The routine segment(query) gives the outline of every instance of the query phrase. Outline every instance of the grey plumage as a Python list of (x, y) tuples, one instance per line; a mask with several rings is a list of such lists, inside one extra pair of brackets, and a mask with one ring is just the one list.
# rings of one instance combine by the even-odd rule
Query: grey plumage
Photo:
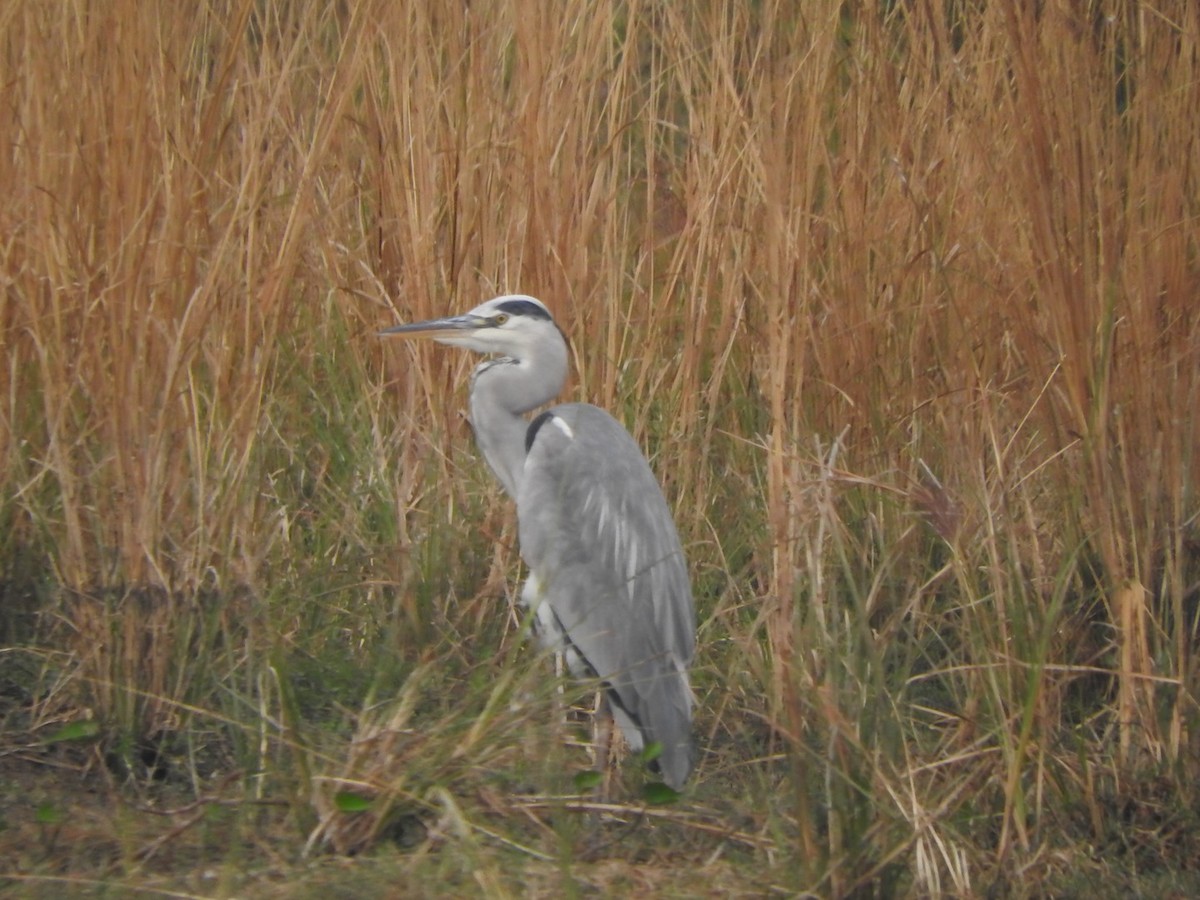
[(678, 790), (695, 763), (691, 732), (692, 699), (686, 673), (694, 655), (695, 618), (685, 559), (669, 508), (643, 454), (625, 429), (606, 412), (592, 405), (574, 403), (556, 406), (530, 424), (524, 415), (554, 398), (562, 388), (567, 372), (567, 344), (543, 303), (523, 295), (506, 295), (484, 303), (466, 315), (389, 328), (383, 334), (430, 337), (447, 344), (503, 356), (483, 362), (472, 377), (470, 416), (480, 450), (517, 507), (521, 552), (530, 572), (521, 600), (534, 610), (539, 636), (549, 646), (563, 651), (574, 675), (602, 678), (618, 726), (635, 751), (655, 741), (663, 747), (657, 763), (664, 781)]

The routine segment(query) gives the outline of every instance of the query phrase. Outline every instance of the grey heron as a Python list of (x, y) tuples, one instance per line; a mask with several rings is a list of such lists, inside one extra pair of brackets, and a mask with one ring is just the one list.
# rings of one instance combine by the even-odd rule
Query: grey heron
[(679, 791), (692, 769), (695, 758), (691, 730), (693, 700), (687, 677), (695, 646), (695, 614), (684, 554), (669, 507), (644, 455), (626, 429), (604, 410), (584, 402), (556, 405), (530, 420), (526, 415), (557, 397), (568, 374), (568, 350), (565, 338), (544, 303), (525, 295), (505, 295), (485, 302), (465, 314), (387, 328), (382, 335), (429, 339), (491, 355), (473, 371), (468, 414), (480, 451), (517, 508), (520, 551), (529, 571), (520, 601), (533, 611), (533, 628), (544, 645), (564, 655), (573, 676), (598, 678), (604, 687), (601, 699), (635, 753), (656, 743), (662, 750), (652, 763), (668, 786)]

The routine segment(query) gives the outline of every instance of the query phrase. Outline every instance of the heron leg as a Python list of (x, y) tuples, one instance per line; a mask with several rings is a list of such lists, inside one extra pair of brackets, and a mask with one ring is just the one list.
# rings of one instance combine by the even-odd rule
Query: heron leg
[(563, 678), (566, 667), (564, 653), (559, 650), (553, 653), (556, 689), (553, 703), (555, 712), (554, 719), (557, 731), (556, 739), (561, 743), (568, 732), (569, 717), (570, 713), (565, 700)]
[(614, 768), (612, 764), (612, 739), (615, 723), (606, 689), (602, 687), (597, 693), (593, 723), (593, 742), (595, 765), (602, 776), (601, 789), (601, 800), (607, 803), (612, 792), (612, 781)]

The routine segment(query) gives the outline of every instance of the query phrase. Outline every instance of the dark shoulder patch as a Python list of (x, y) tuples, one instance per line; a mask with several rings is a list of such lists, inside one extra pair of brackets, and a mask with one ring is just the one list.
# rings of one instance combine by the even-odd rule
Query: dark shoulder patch
[(553, 412), (547, 410), (532, 420), (527, 429), (525, 440), (525, 451), (528, 455), (532, 447), (538, 432), (553, 416)]
[(547, 320), (552, 319), (545, 308), (538, 304), (527, 300), (517, 300), (510, 300), (498, 305), (496, 309), (512, 315)]

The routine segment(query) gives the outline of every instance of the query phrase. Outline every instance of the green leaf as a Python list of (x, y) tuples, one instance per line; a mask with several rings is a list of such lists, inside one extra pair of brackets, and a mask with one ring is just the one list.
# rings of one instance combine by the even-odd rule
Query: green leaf
[(582, 793), (588, 792), (600, 785), (603, 779), (603, 773), (593, 770), (585, 770), (577, 773), (574, 777), (574, 784), (577, 792)]
[(682, 794), (661, 782), (651, 782), (644, 785), (642, 790), (643, 800), (652, 805), (667, 805), (677, 803)]
[(363, 812), (369, 809), (373, 805), (373, 801), (369, 798), (347, 791), (343, 791), (336, 794), (334, 800), (339, 811), (343, 812), (354, 813)]
[(79, 720), (65, 724), (49, 737), (45, 739), (45, 743), (49, 744), (67, 741), (75, 741), (91, 739), (97, 736), (100, 731), (99, 723), (93, 720)]
[(643, 763), (647, 764), (659, 758), (663, 751), (663, 746), (661, 742), (653, 741), (646, 745), (641, 752), (640, 757)]
[(43, 825), (56, 825), (63, 821), (64, 817), (63, 812), (52, 804), (48, 803), (43, 803), (36, 808), (35, 817), (38, 824)]

